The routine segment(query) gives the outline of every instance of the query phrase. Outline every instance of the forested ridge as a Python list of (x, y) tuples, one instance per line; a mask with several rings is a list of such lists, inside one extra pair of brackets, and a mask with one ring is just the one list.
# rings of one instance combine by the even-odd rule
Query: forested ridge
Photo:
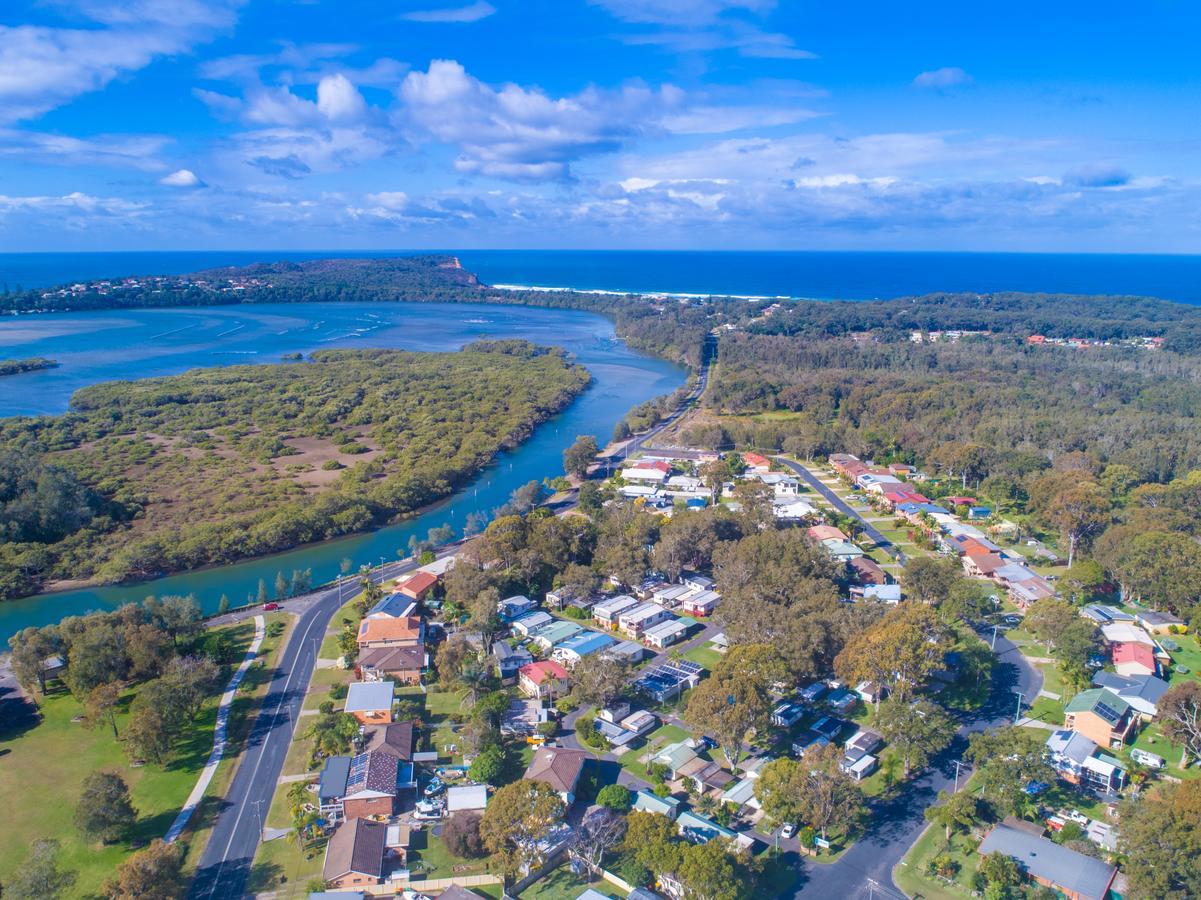
[(0, 420), (0, 597), (34, 592), (48, 580), (68, 578), (116, 581), (244, 558), (369, 528), (443, 497), (500, 451), (523, 440), (537, 424), (565, 407), (590, 382), (589, 374), (562, 354), (521, 341), (491, 341), (446, 354), (378, 350), (318, 352), (309, 363), (203, 369), (176, 376), (96, 385), (77, 392), (67, 415)]

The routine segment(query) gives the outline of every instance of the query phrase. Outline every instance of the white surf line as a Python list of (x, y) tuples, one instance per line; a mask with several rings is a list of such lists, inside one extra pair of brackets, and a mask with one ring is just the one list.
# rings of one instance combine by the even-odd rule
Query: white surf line
[(152, 336), (147, 340), (153, 340), (178, 333), (187, 330), (197, 327), (202, 323), (197, 322), (187, 325), (158, 334)]
[(232, 328), (217, 334), (216, 337), (222, 337), (236, 332), (246, 327), (244, 323), (243, 324), (239, 324)]
[(255, 635), (244, 659), (234, 674), (220, 700), (218, 707), (213, 749), (208, 760), (187, 800), (163, 839), (170, 844), (179, 837), (202, 800), (223, 757), (226, 741), (229, 712), (237, 689), (250, 665), (256, 658), (265, 634), (265, 621), (262, 615), (255, 615)]

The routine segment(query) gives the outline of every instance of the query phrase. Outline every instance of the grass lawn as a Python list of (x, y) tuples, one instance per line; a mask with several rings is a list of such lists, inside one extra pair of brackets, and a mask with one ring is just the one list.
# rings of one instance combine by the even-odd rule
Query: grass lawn
[[(433, 834), (432, 828), (428, 827), (419, 831), (415, 829), (411, 834), (409, 853), (409, 861), (414, 880), (446, 878), (460, 876), (485, 874), (490, 871), (488, 858), (472, 860), (455, 856), (449, 850), (440, 836)], [(435, 826), (440, 831), (441, 826)]]
[[(84, 776), (95, 771), (116, 772), (127, 781), (139, 819), (132, 840), (145, 843), (165, 833), (191, 789), (212, 748), (217, 701), (229, 678), (226, 672), (172, 758), (163, 768), (152, 764), (132, 769), (122, 745), (106, 727), (89, 730), (71, 720), (82, 713), (80, 705), (63, 687), (42, 700), (41, 721), (25, 729), (17, 722), (0, 726), (0, 752), (6, 777), (0, 778), (0, 809), (4, 809), (4, 827), (0, 829), (0, 881), (6, 880), (27, 855), (30, 842), (47, 836), (61, 841), (60, 866), (77, 873), (76, 885), (65, 896), (80, 897), (95, 893), (133, 849), (128, 842), (105, 846), (86, 844), (73, 825), (74, 808)], [(231, 711), (230, 750), (209, 791), (219, 795), (229, 778), (249, 728), (249, 716), (270, 676), (269, 658), (283, 637), (279, 635), (264, 642), (265, 667), (252, 667)], [(253, 621), (224, 626), (233, 632), (239, 649), (244, 652), (253, 636)], [(124, 693), (124, 712), (117, 718), (119, 732), (127, 725), (129, 705), (136, 693), (136, 686)], [(201, 846), (206, 824), (203, 807), (189, 843)]]
[[(978, 854), (966, 848), (966, 835), (953, 835), (950, 847), (946, 846), (944, 830), (938, 827), (931, 827), (926, 830), (894, 870), (894, 881), (909, 897), (920, 897), (926, 900), (956, 900), (973, 896), (968, 884), (978, 865)], [(961, 865), (955, 881), (951, 884), (925, 876), (924, 872), (926, 864), (945, 850)]]
[(278, 900), (304, 900), (310, 892), (309, 882), (321, 878), (324, 859), (324, 846), (309, 847), (303, 853), (295, 842), (285, 837), (259, 845), (251, 871), (247, 888), (249, 894), (271, 891)]
[(627, 751), (618, 758), (623, 769), (627, 770), (630, 774), (642, 780), (647, 780), (645, 766), (639, 759), (653, 747), (657, 751), (670, 744), (686, 739), (690, 736), (688, 732), (677, 726), (668, 724), (662, 726), (647, 736), (646, 743), (638, 748)]
[(353, 606), (362, 592), (351, 597), (334, 615), (330, 622), (330, 627), (333, 633), (326, 635), (320, 647), (319, 657), (325, 659), (338, 659), (340, 655), (337, 642), (339, 635), (347, 623), (358, 623), (359, 617)]
[(568, 866), (561, 866), (533, 884), (520, 894), (521, 900), (573, 900), (589, 887), (605, 896), (612, 898), (620, 898), (625, 895), (613, 885), (603, 880), (598, 880), (590, 884), (574, 874)]
[(724, 656), (712, 647), (710, 643), (690, 649), (684, 652), (684, 658), (697, 663), (706, 669), (711, 671)]

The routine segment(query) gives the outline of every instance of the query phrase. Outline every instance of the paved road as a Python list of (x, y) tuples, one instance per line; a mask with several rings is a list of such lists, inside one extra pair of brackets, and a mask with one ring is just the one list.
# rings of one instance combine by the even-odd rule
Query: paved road
[(903, 563), (905, 559), (904, 554), (876, 528), (805, 467), (785, 458), (777, 456), (775, 459), (798, 475), (813, 489), (823, 496), (837, 510), (843, 514), (857, 519), (861, 522), (864, 531), (878, 546)]
[[(970, 734), (1012, 723), (1016, 707), (1015, 689), (1028, 698), (1036, 697), (1043, 680), (1041, 673), (1026, 661), (1016, 646), (1006, 638), (998, 636), (996, 646), (999, 664), (994, 671), (992, 690), (987, 705), (961, 728), (952, 744), (921, 777), (908, 785), (895, 799), (873, 804), (870, 808), (870, 824), (866, 836), (835, 863), (827, 865), (807, 863), (804, 867), (797, 897), (854, 898), (888, 895), (870, 886), (869, 879), (900, 896), (905, 896), (892, 880), (892, 872), (925, 828), (924, 810), (935, 802), (940, 790), (950, 790), (956, 785), (954, 760), (961, 759)], [(970, 770), (964, 766), (957, 781), (961, 787), (970, 775)]]
[[(350, 592), (331, 587), (288, 602), (284, 608), (297, 607), (301, 610), (251, 731), (246, 751), (226, 795), (215, 826), (203, 852), (188, 896), (200, 900), (246, 897), (246, 885), (263, 826), (313, 671), (317, 655), (331, 620)], [(370, 575), (374, 581), (382, 582), (417, 568), (417, 562), (407, 560), (379, 568)]]
[[(869, 833), (835, 863), (827, 865), (806, 863), (797, 896), (856, 898), (881, 893), (880, 887), (904, 896), (892, 880), (892, 872), (925, 828), (924, 810), (935, 802), (939, 791), (953, 789), (956, 782), (954, 761), (962, 758), (970, 734), (1011, 723), (1017, 708), (1015, 691), (1021, 692), (1029, 704), (1042, 688), (1043, 676), (1010, 640), (998, 635), (995, 646), (999, 664), (995, 669), (988, 704), (968, 721), (964, 722), (952, 744), (921, 777), (908, 784), (895, 799), (871, 804)], [(803, 466), (777, 456), (777, 460), (792, 470), (843, 514), (859, 519), (867, 535), (903, 562), (905, 556), (872, 525)], [(971, 772), (964, 766), (957, 783), (963, 784)]]
[[(286, 602), (283, 606), (299, 616), (251, 731), (246, 752), (228, 790), (215, 827), (203, 853), (188, 896), (197, 900), (243, 897), (262, 831), (264, 817), (269, 809), (322, 642), (332, 618), (349, 593), (332, 586)], [(688, 404), (700, 396), (707, 387), (709, 368), (706, 364), (685, 404), (662, 422), (630, 442), (630, 450), (636, 450), (680, 418)], [(417, 562), (408, 560), (376, 568), (370, 576), (377, 582), (389, 580), (417, 568)], [(439, 558), (458, 551), (458, 543), (439, 552)], [(574, 496), (556, 508), (562, 512), (575, 504)], [(248, 610), (230, 614), (231, 619), (252, 613)]]

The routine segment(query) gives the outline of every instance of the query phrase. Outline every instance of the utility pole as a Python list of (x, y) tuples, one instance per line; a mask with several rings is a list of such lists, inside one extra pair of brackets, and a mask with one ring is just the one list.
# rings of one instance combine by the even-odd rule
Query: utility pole
[(1019, 724), (1021, 716), (1021, 708), (1024, 697), (1022, 692), (1014, 690), (1015, 696), (1016, 694), (1017, 703), (1014, 722), (1015, 725)]
[(995, 647), (998, 631), (998, 625), (994, 623), (993, 628), (993, 634), (991, 644), (991, 649), (995, 652)]
[(955, 760), (954, 763), (956, 769), (955, 774), (953, 793), (958, 791), (958, 783), (960, 772), (961, 767), (963, 764), (961, 760)]

